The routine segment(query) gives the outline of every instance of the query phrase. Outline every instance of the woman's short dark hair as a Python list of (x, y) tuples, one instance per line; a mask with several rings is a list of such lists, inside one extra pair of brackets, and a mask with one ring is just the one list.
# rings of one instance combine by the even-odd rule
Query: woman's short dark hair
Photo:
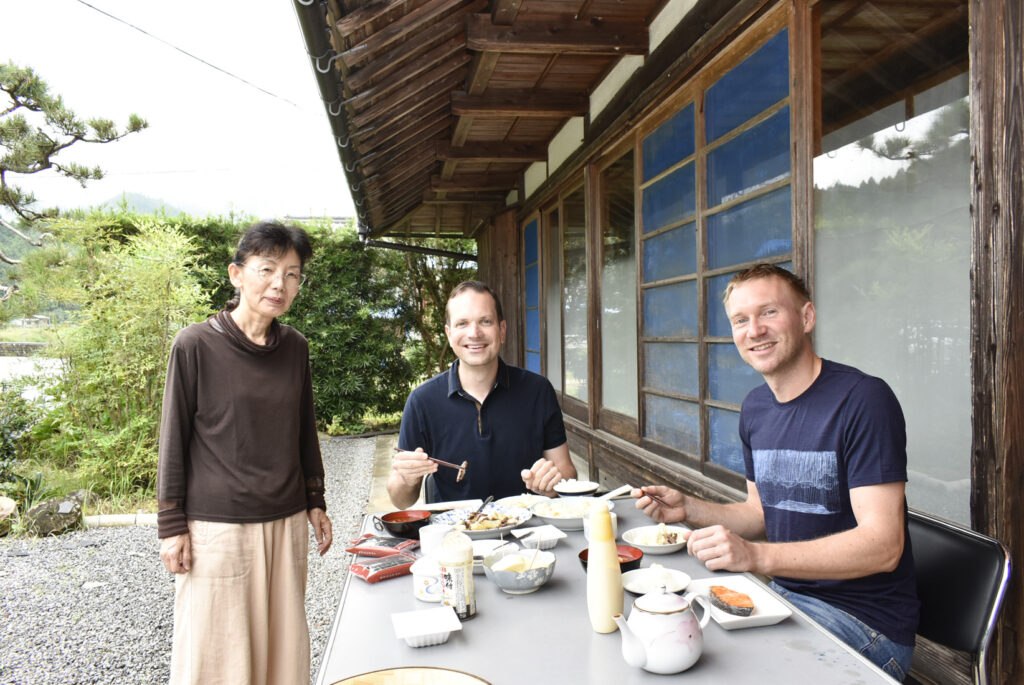
[(312, 257), (312, 246), (308, 235), (302, 228), (270, 221), (264, 221), (253, 224), (246, 229), (239, 242), (232, 263), (242, 266), (251, 255), (280, 257), (293, 248), (300, 258), (301, 267)]
[[(239, 241), (232, 262), (241, 267), (252, 255), (281, 257), (290, 250), (294, 249), (300, 260), (300, 269), (312, 256), (312, 247), (308, 234), (302, 229), (296, 226), (283, 224), (273, 221), (262, 221), (250, 225), (244, 232)], [(224, 306), (230, 312), (239, 304), (240, 293), (236, 290), (235, 294)]]

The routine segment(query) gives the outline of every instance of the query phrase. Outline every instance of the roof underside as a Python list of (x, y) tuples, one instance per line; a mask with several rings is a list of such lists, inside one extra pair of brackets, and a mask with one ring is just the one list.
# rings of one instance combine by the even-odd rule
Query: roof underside
[[(328, 0), (326, 17), (317, 1), (298, 10), (313, 60), (363, 231), (373, 236), (462, 237), (472, 235), (504, 206), (510, 190), (522, 190), (523, 171), (532, 163), (547, 160), (549, 142), (571, 117), (588, 115), (590, 94), (622, 55), (649, 53), (649, 25), (666, 0)], [(863, 79), (894, 55), (901, 58), (892, 68), (913, 69), (902, 50), (911, 42), (954, 54), (949, 40), (967, 20), (963, 0), (886, 1), (883, 6), (862, 0), (828, 4), (822, 15), (823, 107), (856, 112), (846, 94), (859, 88), (877, 89)], [(825, 120), (843, 118), (839, 110)]]

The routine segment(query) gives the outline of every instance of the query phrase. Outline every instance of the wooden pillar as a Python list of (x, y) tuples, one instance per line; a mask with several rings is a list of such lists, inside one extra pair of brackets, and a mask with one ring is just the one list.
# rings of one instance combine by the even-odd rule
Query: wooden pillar
[(501, 300), (504, 316), (507, 323), (507, 338), (502, 350), (502, 357), (507, 363), (518, 366), (525, 366), (524, 337), (525, 328), (524, 321), (525, 314), (522, 281), (523, 277), (522, 242), (514, 208), (495, 216), (493, 222), (478, 233), (478, 271), (480, 280), (486, 282), (498, 295)]
[(971, 160), (972, 210), (971, 325), (973, 409), (971, 522), (976, 529), (1001, 540), (1011, 550), (1013, 575), (1004, 603), (988, 669), (991, 683), (1024, 683), (1024, 525), (1024, 372), (1024, 147), (1024, 0), (970, 0)]

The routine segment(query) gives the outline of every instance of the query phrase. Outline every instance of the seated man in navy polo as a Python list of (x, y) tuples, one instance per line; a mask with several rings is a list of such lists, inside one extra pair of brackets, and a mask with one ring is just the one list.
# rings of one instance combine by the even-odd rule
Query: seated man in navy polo
[[(504, 363), (499, 355), (506, 336), (506, 325), (498, 298), (485, 283), (467, 280), (453, 289), (446, 306), (446, 336), (457, 358), (448, 370), (419, 385), (410, 395), (403, 411), (398, 451), (386, 486), (392, 503), (399, 508), (407, 508), (417, 501), (424, 476), (434, 472), (435, 500), (439, 501), (512, 496), (527, 490), (553, 496), (553, 486), (564, 478), (576, 478), (576, 471), (570, 459), (561, 412), (552, 384), (542, 376)], [(455, 469), (440, 469), (427, 456), (458, 464), (469, 462), (461, 482)]]

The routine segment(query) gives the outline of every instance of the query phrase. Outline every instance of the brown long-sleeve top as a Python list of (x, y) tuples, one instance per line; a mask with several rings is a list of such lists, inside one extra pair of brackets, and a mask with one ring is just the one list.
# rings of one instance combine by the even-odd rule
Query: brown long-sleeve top
[(188, 532), (187, 519), (242, 523), (271, 521), (313, 508), (326, 508), (324, 500), (324, 472), (316, 429), (307, 340), (296, 330), (273, 321), (264, 346), (249, 340), (225, 310), (204, 322), (189, 326), (178, 333), (172, 346), (165, 388), (159, 444), (158, 489), (158, 537), (163, 538)]

